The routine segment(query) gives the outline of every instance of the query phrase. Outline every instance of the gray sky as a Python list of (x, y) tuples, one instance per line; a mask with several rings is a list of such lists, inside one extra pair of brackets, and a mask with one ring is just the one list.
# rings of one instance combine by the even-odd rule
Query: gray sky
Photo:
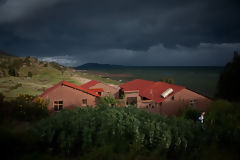
[(168, 0), (164, 1), (156, 0), (50, 0), (0, 0), (0, 50), (19, 56), (26, 56), (28, 55), (38, 57), (44, 60), (55, 61), (65, 65), (75, 66), (90, 62), (129, 65), (179, 66), (196, 65), (223, 65), (232, 58), (234, 50), (240, 51), (240, 23), (239, 19), (240, 11), (240, 0)]

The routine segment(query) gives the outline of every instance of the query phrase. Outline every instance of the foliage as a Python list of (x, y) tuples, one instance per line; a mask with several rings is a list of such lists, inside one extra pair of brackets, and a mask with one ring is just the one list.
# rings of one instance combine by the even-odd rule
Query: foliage
[(187, 107), (182, 110), (179, 110), (178, 116), (180, 117), (184, 117), (182, 118), (192, 120), (196, 122), (198, 119), (198, 118), (201, 114), (201, 112), (195, 108), (193, 107)]
[(227, 63), (223, 71), (220, 76), (218, 83), (218, 90), (217, 97), (222, 98), (229, 100), (239, 101), (240, 99), (240, 94), (238, 93), (240, 89), (240, 83), (239, 85), (240, 79), (240, 57), (236, 51), (235, 50), (234, 55), (232, 62)]
[(10, 88), (13, 90), (16, 89), (23, 86), (22, 85), (21, 83), (18, 83)]
[(30, 60), (30, 56), (26, 56), (23, 62), (26, 63), (27, 66), (30, 66), (31, 61)]
[(28, 72), (28, 77), (32, 77), (32, 72)]
[(227, 144), (231, 146), (235, 144), (235, 145), (239, 145), (240, 143), (240, 104), (238, 103), (231, 103), (227, 101), (222, 100), (218, 100), (218, 101), (213, 102), (212, 107), (209, 113), (207, 114), (206, 118), (206, 122), (209, 128), (211, 128), (214, 134), (212, 138), (213, 139), (224, 144)]
[(48, 101), (46, 101), (40, 98), (35, 98), (34, 96), (28, 95), (19, 95), (16, 99), (9, 102), (3, 101), (1, 102), (1, 106), (0, 110), (2, 120), (3, 119), (13, 119), (25, 121), (35, 121), (48, 116), (48, 112), (47, 107)]
[(173, 84), (174, 82), (174, 80), (173, 79), (168, 77), (165, 81), (166, 83)]
[(116, 106), (117, 104), (117, 102), (115, 98), (111, 96), (106, 96), (104, 97), (100, 97), (97, 102), (97, 106), (101, 107), (110, 106)]
[(8, 71), (8, 74), (11, 76), (17, 77), (18, 75), (17, 71), (16, 70), (16, 69), (11, 66)]
[(16, 69), (17, 70), (19, 70), (23, 65), (24, 61), (20, 58), (16, 59), (15, 59), (12, 64), (12, 67)]
[(161, 82), (165, 82), (170, 84), (174, 84), (174, 82), (173, 78), (171, 78), (169, 77), (164, 80), (161, 76), (159, 80)]
[[(4, 148), (4, 152), (9, 154), (3, 154), (16, 159), (185, 159), (183, 160), (192, 159), (239, 159), (240, 155), (238, 150), (240, 142), (240, 134), (239, 130), (240, 118), (239, 114), (240, 110), (239, 103), (231, 103), (227, 101), (219, 100), (213, 102), (211, 110), (205, 114), (205, 130), (201, 129), (199, 124), (192, 120), (193, 115), (197, 113), (197, 110), (191, 109), (184, 110), (180, 116), (176, 117), (167, 117), (160, 115), (149, 113), (134, 107), (102, 107), (90, 108), (92, 107), (76, 108), (73, 110), (66, 110), (53, 114), (45, 119), (33, 123), (29, 130), (23, 131), (16, 133), (16, 129), (9, 131), (10, 125), (3, 126), (0, 123), (0, 139)], [(26, 101), (26, 96), (21, 95), (19, 99)], [(14, 156), (8, 153), (14, 149)], [(0, 114), (1, 119), (3, 111), (1, 109)], [(19, 122), (16, 126), (20, 126)]]
[(1, 92), (0, 95), (0, 104), (3, 103), (5, 97)]
[(43, 141), (48, 142), (50, 147), (54, 148), (55, 151), (60, 151), (66, 153), (70, 153), (82, 151), (83, 152), (95, 147), (110, 144), (117, 145), (121, 142), (125, 142), (130, 145), (129, 148), (133, 147), (137, 151), (144, 149), (161, 152), (169, 149), (178, 150), (184, 150), (188, 149), (190, 141), (194, 138), (194, 130), (200, 129), (193, 122), (182, 119), (180, 121), (177, 119), (172, 119), (168, 120), (166, 117), (149, 113), (131, 106), (127, 108), (121, 107), (98, 107), (94, 109), (86, 107), (88, 108), (78, 108), (74, 110), (66, 110), (48, 118), (48, 119), (43, 120), (37, 124), (32, 128), (33, 133), (39, 136)]

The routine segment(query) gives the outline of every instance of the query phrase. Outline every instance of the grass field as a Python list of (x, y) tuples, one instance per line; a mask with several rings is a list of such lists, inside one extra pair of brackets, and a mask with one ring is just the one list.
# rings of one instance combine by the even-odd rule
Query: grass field
[[(100, 77), (100, 76), (88, 73), (82, 73), (84, 72), (73, 70), (75, 69), (65, 67), (65, 68), (64, 72), (51, 65), (44, 66), (44, 64), (40, 64), (37, 60), (37, 62), (32, 62), (31, 66), (22, 66), (18, 71), (19, 76), (17, 77), (7, 75), (2, 77), (0, 77), (0, 93), (3, 93), (6, 98), (7, 99), (11, 99), (15, 98), (18, 94), (26, 94), (35, 95), (35, 96), (40, 94), (46, 89), (63, 80), (73, 83), (77, 85), (80, 85), (90, 80), (97, 80), (101, 82), (115, 84), (119, 84), (117, 81)], [(28, 72), (32, 72), (32, 77), (28, 77)]]

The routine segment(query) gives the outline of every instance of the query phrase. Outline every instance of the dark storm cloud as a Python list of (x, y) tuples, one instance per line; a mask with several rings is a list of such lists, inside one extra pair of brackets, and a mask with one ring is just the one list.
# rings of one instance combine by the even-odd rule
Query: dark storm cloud
[[(172, 65), (177, 64), (181, 65), (186, 63), (190, 65), (199, 64), (206, 60), (206, 65), (226, 63), (221, 59), (214, 59), (216, 49), (221, 52), (229, 51), (222, 56), (228, 60), (234, 50), (239, 50), (240, 36), (240, 23), (238, 19), (240, 2), (237, 0), (214, 0), (210, 1), (204, 0), (187, 0), (183, 1), (175, 0), (162, 1), (156, 0), (82, 0), (83, 1), (74, 0), (0, 0), (0, 49), (8, 51), (22, 56), (27, 55), (42, 57), (48, 57), (57, 59), (65, 57), (70, 61), (70, 56), (79, 58), (79, 64), (87, 62), (96, 62), (141, 65), (141, 64), (152, 65), (162, 65), (153, 59), (165, 57), (169, 57), (167, 61)], [(205, 52), (202, 48), (203, 43), (208, 44), (209, 48)], [(150, 53), (151, 58), (146, 63), (144, 57)], [(152, 54), (151, 48), (159, 49)], [(219, 49), (219, 46), (225, 46), (226, 49)], [(191, 49), (191, 56), (187, 55)], [(205, 56), (201, 62), (201, 55)], [(175, 59), (168, 56), (173, 56), (178, 57)], [(187, 60), (190, 56), (192, 60)], [(134, 62), (127, 60), (134, 60)]]

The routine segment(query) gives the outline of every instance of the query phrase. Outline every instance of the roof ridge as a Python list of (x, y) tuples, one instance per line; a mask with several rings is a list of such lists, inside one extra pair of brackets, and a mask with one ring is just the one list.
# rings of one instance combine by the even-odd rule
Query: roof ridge
[(88, 89), (93, 86), (99, 83), (102, 83), (96, 80), (91, 80), (79, 86), (86, 89)]
[(45, 90), (40, 96), (41, 97), (42, 97), (53, 90), (57, 87), (61, 85), (63, 85), (77, 89), (81, 91), (97, 97), (99, 97), (99, 95), (94, 92), (84, 88), (71, 83), (64, 80), (61, 81), (53, 86)]
[(80, 86), (78, 86), (69, 82), (65, 81), (64, 80), (63, 85), (67, 85), (66, 86), (74, 88), (82, 91), (89, 94), (99, 97), (99, 95), (94, 92), (91, 91)]

